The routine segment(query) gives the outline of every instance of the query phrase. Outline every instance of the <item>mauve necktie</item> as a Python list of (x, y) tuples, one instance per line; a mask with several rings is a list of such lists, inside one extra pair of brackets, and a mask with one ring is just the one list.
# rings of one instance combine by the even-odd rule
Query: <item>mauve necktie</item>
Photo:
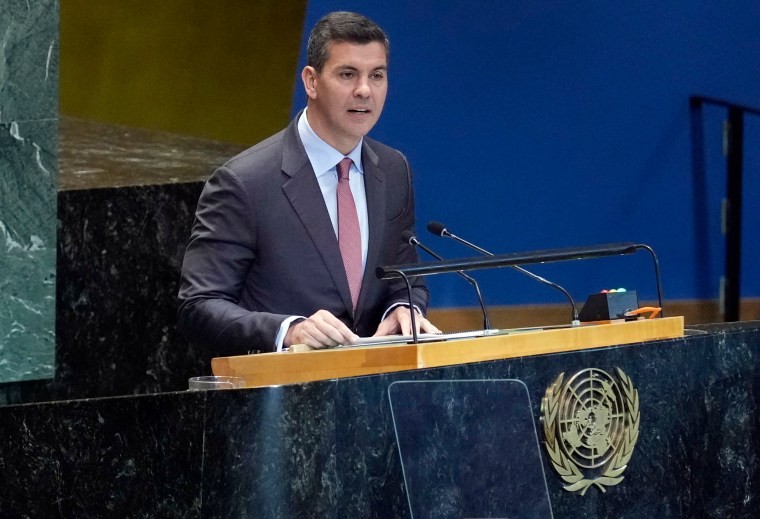
[(362, 253), (361, 236), (356, 207), (349, 183), (349, 172), (352, 160), (346, 157), (339, 162), (336, 166), (338, 177), (337, 197), (338, 203), (338, 240), (351, 294), (354, 309), (356, 308), (361, 287), (363, 271), (362, 266)]

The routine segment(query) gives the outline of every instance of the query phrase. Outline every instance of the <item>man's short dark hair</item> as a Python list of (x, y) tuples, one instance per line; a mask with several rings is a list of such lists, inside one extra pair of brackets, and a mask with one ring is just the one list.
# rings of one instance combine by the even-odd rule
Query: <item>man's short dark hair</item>
[(321, 72), (329, 56), (329, 51), (331, 43), (346, 42), (360, 44), (366, 44), (377, 41), (385, 46), (386, 58), (389, 54), (389, 41), (386, 34), (381, 27), (371, 20), (357, 13), (342, 11), (330, 13), (320, 19), (311, 31), (307, 46), (307, 65), (313, 67), (317, 72)]

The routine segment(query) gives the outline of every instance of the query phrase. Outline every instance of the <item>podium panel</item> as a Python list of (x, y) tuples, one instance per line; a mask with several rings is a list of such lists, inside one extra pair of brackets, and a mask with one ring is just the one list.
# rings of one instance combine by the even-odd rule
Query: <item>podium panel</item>
[(388, 392), (411, 517), (463, 518), (487, 517), (537, 519), (552, 518), (551, 506), (530, 405), (527, 386), (518, 380), (451, 380), (447, 381), (399, 381), (389, 385)]

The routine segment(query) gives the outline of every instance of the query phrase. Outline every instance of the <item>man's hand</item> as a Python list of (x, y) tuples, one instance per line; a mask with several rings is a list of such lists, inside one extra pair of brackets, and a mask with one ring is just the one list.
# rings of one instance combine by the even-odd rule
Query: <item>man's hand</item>
[[(407, 306), (398, 306), (392, 310), (380, 324), (377, 330), (373, 336), (384, 336), (393, 334), (412, 335), (411, 319), (410, 310)], [(440, 330), (418, 312), (415, 310), (415, 321), (418, 335), (420, 332), (435, 333), (442, 333)]]
[(358, 340), (358, 336), (351, 331), (342, 321), (326, 310), (320, 310), (308, 318), (290, 326), (283, 342), (284, 347), (296, 344), (305, 344), (313, 348), (317, 349), (345, 344), (353, 344)]

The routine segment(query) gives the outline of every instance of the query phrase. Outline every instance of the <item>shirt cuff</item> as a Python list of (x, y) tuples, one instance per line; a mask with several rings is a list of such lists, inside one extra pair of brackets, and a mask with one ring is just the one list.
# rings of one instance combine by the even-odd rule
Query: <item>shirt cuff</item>
[(275, 342), (276, 352), (280, 352), (283, 351), (283, 343), (288, 330), (290, 326), (294, 321), (299, 320), (303, 320), (307, 318), (300, 316), (290, 316), (283, 321), (280, 326)]
[[(392, 305), (386, 310), (382, 316), (381, 321), (385, 320), (389, 313), (397, 307), (399, 306), (403, 306), (408, 308), (409, 306), (407, 303), (399, 302)], [(413, 306), (417, 311), (420, 315), (423, 315), (420, 309), (417, 305), (413, 305)]]

